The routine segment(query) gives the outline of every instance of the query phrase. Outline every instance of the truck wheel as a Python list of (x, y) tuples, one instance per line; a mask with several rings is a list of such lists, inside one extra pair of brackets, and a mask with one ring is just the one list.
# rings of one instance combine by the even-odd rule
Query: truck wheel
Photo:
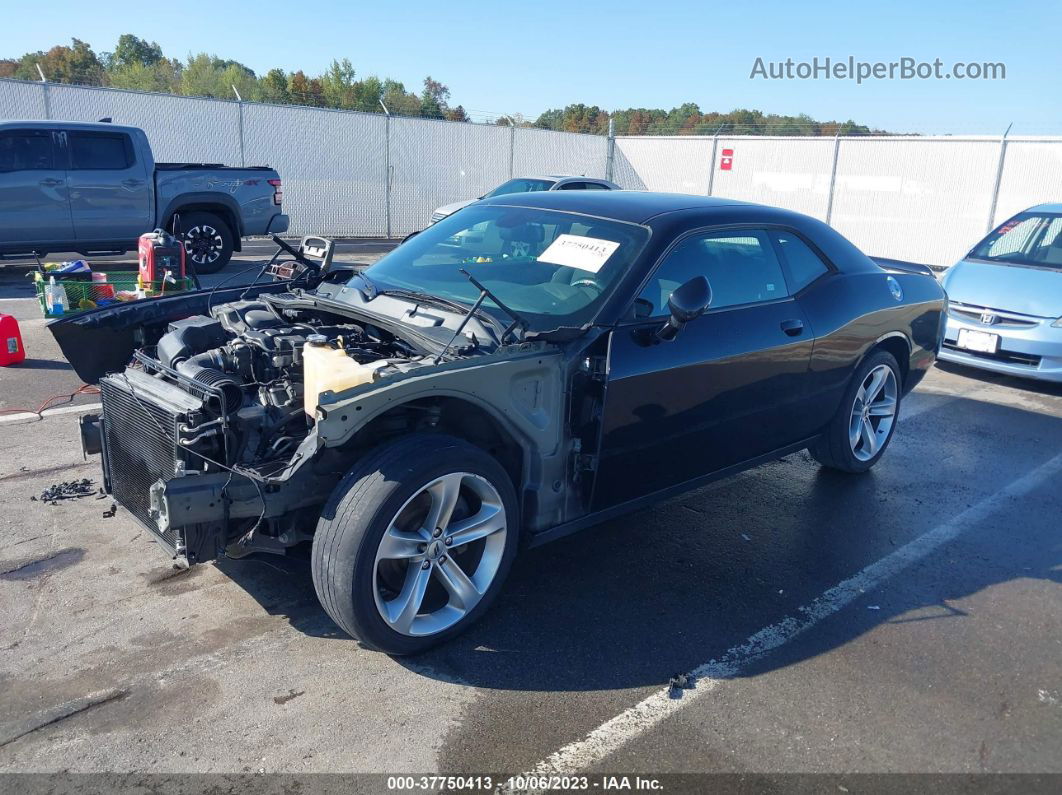
[(823, 435), (810, 449), (812, 456), (824, 466), (850, 473), (864, 473), (877, 463), (887, 448), (895, 431), (899, 412), (900, 396), (900, 378), (898, 364), (889, 352), (879, 351), (867, 357), (858, 368), (836, 414)]
[(218, 216), (205, 212), (194, 212), (182, 217), (181, 221), (184, 231), (182, 236), (187, 256), (198, 274), (208, 274), (218, 272), (228, 264), (234, 250), (234, 240), (233, 233), (228, 224)]
[(517, 552), (519, 529), (517, 499), (509, 476), (492, 456), (460, 439), (440, 434), (416, 434), (377, 448), (358, 463), (333, 492), (320, 518), (312, 546), (312, 575), (317, 595), (327, 613), (341, 628), (368, 647), (394, 655), (419, 653), (464, 631), (487, 610), (501, 588)]

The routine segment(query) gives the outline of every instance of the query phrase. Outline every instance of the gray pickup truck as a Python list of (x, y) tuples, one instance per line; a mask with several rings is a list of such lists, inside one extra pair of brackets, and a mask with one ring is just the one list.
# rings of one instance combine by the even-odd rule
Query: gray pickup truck
[(111, 124), (52, 121), (14, 121), (0, 123), (0, 255), (72, 251), (88, 255), (135, 250), (138, 236), (155, 228), (176, 228), (198, 273), (216, 272), (226, 265), (244, 236), (284, 233), (290, 219), (282, 213), (282, 189), (279, 174), (268, 167), (235, 168), (216, 164), (155, 162), (146, 134), (139, 128)]

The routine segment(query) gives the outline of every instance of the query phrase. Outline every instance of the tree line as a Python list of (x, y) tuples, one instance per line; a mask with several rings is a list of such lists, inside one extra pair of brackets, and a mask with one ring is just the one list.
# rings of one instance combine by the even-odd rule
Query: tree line
[(311, 76), (300, 70), (289, 72), (276, 67), (261, 75), (242, 63), (203, 53), (189, 55), (186, 60), (167, 57), (156, 42), (150, 42), (131, 34), (122, 34), (113, 52), (96, 53), (85, 41), (73, 39), (70, 46), (58, 45), (46, 51), (30, 52), (16, 58), (0, 58), (0, 77), (39, 81), (42, 73), (47, 81), (185, 95), (235, 99), (237, 91), (242, 100), (376, 112), (383, 112), (381, 101), (392, 114), (469, 121), (463, 106), (449, 106), (450, 89), (428, 75), (424, 80), (419, 94), (409, 89), (400, 81), (370, 75), (359, 79), (349, 59), (334, 60), (323, 74)]
[(795, 115), (766, 114), (758, 110), (738, 109), (728, 112), (704, 112), (696, 103), (686, 103), (670, 110), (641, 108), (606, 111), (595, 105), (573, 104), (561, 109), (548, 110), (540, 115), (532, 126), (561, 131), (600, 134), (608, 134), (610, 121), (615, 135), (767, 135), (790, 136), (880, 135), (889, 134), (883, 130), (874, 129), (851, 120), (843, 121), (818, 121), (805, 114)]
[[(349, 59), (333, 60), (325, 72), (311, 77), (302, 70), (288, 71), (276, 67), (261, 75), (240, 62), (204, 53), (191, 54), (184, 60), (165, 56), (159, 44), (130, 34), (121, 35), (113, 52), (96, 53), (86, 42), (74, 38), (70, 46), (58, 45), (46, 51), (29, 52), (15, 58), (0, 58), (0, 78), (39, 80), (42, 73), (47, 81), (185, 95), (235, 99), (237, 91), (242, 100), (352, 110), (374, 113), (383, 112), (384, 105), (391, 114), (471, 122), (462, 105), (450, 106), (450, 88), (427, 75), (418, 94), (399, 81), (370, 75), (359, 78)], [(514, 114), (495, 117), (495, 124), (605, 135), (611, 122), (615, 135), (806, 135), (823, 136), (888, 134), (851, 121), (818, 121), (807, 115), (788, 116), (743, 109), (723, 113), (702, 111), (696, 103), (687, 103), (670, 110), (641, 108), (607, 111), (596, 105), (574, 104), (546, 111), (533, 120)]]

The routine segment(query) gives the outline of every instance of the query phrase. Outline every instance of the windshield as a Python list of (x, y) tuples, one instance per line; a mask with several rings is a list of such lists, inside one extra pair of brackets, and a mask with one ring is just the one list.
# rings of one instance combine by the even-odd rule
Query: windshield
[(508, 180), (481, 198), (488, 198), (503, 195), (518, 193), (542, 191), (547, 191), (556, 183), (550, 180), (523, 178)]
[(1046, 213), (1022, 213), (1002, 225), (991, 233), (973, 249), (970, 257), (987, 261), (1062, 269), (1062, 215)]
[[(531, 331), (546, 331), (562, 327), (578, 327), (592, 320), (609, 291), (638, 255), (650, 233), (646, 227), (570, 213), (531, 208), (473, 205), (425, 229), (363, 272), (365, 277), (379, 289), (415, 290), (470, 305), (479, 297), (479, 291), (459, 270), (465, 269), (491, 291), (498, 299), (527, 320)], [(505, 315), (489, 298), (483, 305), (503, 319)]]

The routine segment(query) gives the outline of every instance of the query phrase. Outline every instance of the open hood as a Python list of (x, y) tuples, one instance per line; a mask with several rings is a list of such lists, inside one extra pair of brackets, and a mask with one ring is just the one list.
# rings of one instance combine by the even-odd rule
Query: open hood
[(244, 297), (252, 298), (264, 293), (282, 292), (289, 287), (286, 283), (240, 286), (223, 289), (210, 289), (110, 306), (57, 319), (47, 324), (64, 356), (84, 383), (95, 384), (105, 375), (125, 368), (137, 348), (156, 342), (171, 322), (189, 317), (208, 313), (208, 308)]

